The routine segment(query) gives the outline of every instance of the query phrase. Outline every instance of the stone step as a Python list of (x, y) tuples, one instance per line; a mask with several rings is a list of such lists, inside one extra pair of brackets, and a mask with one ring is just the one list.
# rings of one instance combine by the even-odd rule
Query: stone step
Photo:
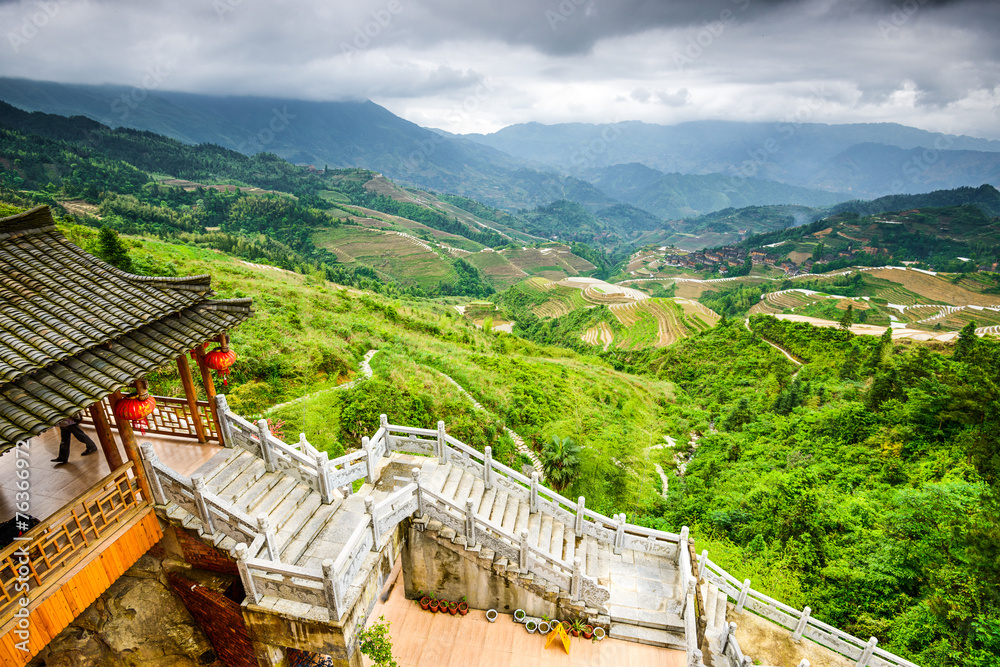
[(441, 495), (450, 500), (455, 498), (455, 496), (463, 475), (463, 471), (455, 467), (451, 467), (441, 491)]
[(702, 597), (704, 601), (706, 622), (706, 632), (712, 629), (716, 616), (718, 600), (718, 589), (714, 584), (707, 583), (700, 586)]
[[(558, 559), (564, 560), (563, 552), (564, 536), (565, 526), (561, 522), (553, 521), (551, 538), (547, 547), (549, 553)], [(569, 560), (568, 563), (572, 564), (572, 560)]]
[(508, 565), (508, 560), (502, 557), (493, 561), (492, 568), (494, 572), (498, 573), (502, 573), (507, 571)]
[(612, 638), (660, 647), (682, 650), (686, 650), (683, 634), (679, 635), (663, 630), (637, 626), (621, 623), (617, 623), (612, 619), (609, 635)]
[(563, 538), (562, 557), (567, 563), (572, 563), (576, 555), (576, 535), (568, 527), (564, 533)]
[(598, 546), (595, 540), (589, 536), (585, 536), (582, 541), (582, 544), (578, 544), (578, 548), (582, 547), (582, 554), (584, 562), (584, 570), (587, 575), (593, 578), (598, 578), (598, 563), (597, 550)]
[(286, 475), (273, 473), (263, 475), (247, 490), (234, 500), (234, 504), (242, 510), (257, 499), (264, 497), (275, 487), (279, 485), (284, 481), (290, 478)]
[(476, 478), (469, 493), (468, 500), (472, 500), (473, 513), (477, 512), (482, 501), (485, 490), (485, 488), (483, 480)]
[(276, 533), (280, 531), (299, 509), (302, 504), (312, 495), (312, 490), (304, 484), (299, 483), (293, 488), (269, 514), (270, 522)]
[(308, 522), (321, 505), (321, 499), (320, 494), (313, 492), (308, 494), (292, 513), (283, 520), (281, 526), (275, 528), (275, 541), (280, 552), (284, 552), (285, 549), (298, 533)]
[(612, 622), (661, 630), (673, 631), (683, 633), (684, 629), (684, 624), (679, 615), (671, 611), (652, 611), (648, 609), (622, 606), (616, 605), (616, 594), (612, 590), (612, 596), (608, 603), (609, 614)]
[(254, 498), (248, 498), (243, 502), (238, 505), (250, 516), (254, 518), (261, 513), (270, 515), (275, 508), (298, 484), (297, 480), (286, 475), (276, 476), (278, 483), (272, 487), (264, 495)]
[(538, 537), (540, 530), (540, 524), (542, 515), (540, 511), (533, 514), (530, 514), (527, 520), (528, 540), (529, 544), (537, 544)]
[(303, 555), (307, 554), (317, 538), (323, 531), (334, 514), (339, 508), (340, 502), (336, 501), (328, 505), (321, 504), (302, 526), (295, 535), (281, 551), (282, 562), (298, 564)]
[(217, 489), (223, 487), (227, 484), (240, 473), (257, 458), (242, 448), (235, 448), (220, 466), (213, 470), (211, 474), (205, 477), (206, 484), (211, 489)]
[(482, 498), (476, 512), (479, 517), (489, 520), (497, 492), (495, 485), (492, 489), (484, 490)]
[(502, 525), (504, 513), (506, 509), (507, 501), (508, 497), (506, 491), (498, 490), (492, 507), (489, 519), (491, 523), (498, 525)]
[(225, 487), (213, 492), (228, 502), (235, 504), (252, 485), (267, 473), (264, 462), (258, 459), (253, 459), (255, 460), (234, 478)]
[(709, 623), (721, 632), (727, 625), (728, 595), (713, 585), (717, 592), (716, 597), (717, 597), (716, 614), (714, 620), (709, 616)]
[(460, 507), (464, 508), (466, 499), (468, 499), (475, 479), (470, 473), (464, 472), (461, 477), (455, 494), (454, 500)]
[(537, 543), (535, 543), (540, 549), (548, 551), (551, 540), (553, 519), (547, 515), (543, 515), (540, 522), (540, 526)]
[(515, 496), (511, 495), (508, 496), (505, 510), (503, 517), (502, 527), (508, 532), (513, 534), (517, 518), (519, 499)]

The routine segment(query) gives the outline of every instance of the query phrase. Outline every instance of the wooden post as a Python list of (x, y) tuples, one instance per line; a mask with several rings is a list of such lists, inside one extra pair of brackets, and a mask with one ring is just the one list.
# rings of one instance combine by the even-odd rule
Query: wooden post
[(195, 388), (188, 360), (186, 354), (181, 354), (177, 359), (177, 365), (191, 417), (199, 443), (204, 443), (208, 441), (197, 403), (197, 392)]
[(109, 466), (110, 471), (114, 471), (123, 465), (117, 443), (112, 432), (102, 405), (102, 400), (89, 405), (89, 412), (93, 421), (96, 433), (106, 460)]
[[(115, 418), (117, 428), (128, 459), (134, 463), (134, 472), (141, 492), (145, 500), (152, 502), (153, 498), (150, 486), (146, 477), (145, 470), (139, 452), (138, 442), (129, 421), (118, 418), (116, 414)], [(115, 405), (122, 397), (120, 389), (109, 396), (113, 413)]]
[(211, 372), (205, 361), (205, 347), (203, 343), (194, 348), (196, 358), (200, 371), (207, 399), (210, 405), (212, 415), (216, 428), (216, 433), (219, 434), (220, 442), (223, 446), (228, 446), (223, 441), (223, 433), (219, 418), (215, 397), (216, 393), (214, 382)]

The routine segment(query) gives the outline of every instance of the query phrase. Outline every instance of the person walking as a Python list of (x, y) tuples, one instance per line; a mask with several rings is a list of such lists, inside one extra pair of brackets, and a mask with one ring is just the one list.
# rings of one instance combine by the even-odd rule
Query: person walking
[(84, 456), (97, 452), (97, 446), (80, 425), (83, 419), (82, 411), (79, 411), (72, 416), (61, 421), (57, 425), (59, 428), (61, 437), (58, 457), (51, 461), (57, 464), (63, 464), (68, 462), (71, 436), (75, 436), (79, 441), (86, 445), (86, 450), (81, 454)]

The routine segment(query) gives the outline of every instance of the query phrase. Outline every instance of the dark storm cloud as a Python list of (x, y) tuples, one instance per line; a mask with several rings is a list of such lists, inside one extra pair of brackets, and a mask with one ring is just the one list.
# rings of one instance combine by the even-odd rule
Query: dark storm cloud
[[(83, 83), (108, 83), (217, 94), (246, 94), (320, 99), (369, 98), (414, 121), (456, 131), (489, 131), (514, 122), (602, 121), (631, 118), (666, 123), (699, 118), (773, 120), (808, 105), (811, 121), (835, 122), (891, 120), (939, 129), (950, 127), (995, 136), (1000, 102), (1000, 2), (985, 0), (709, 0), (694, 2), (634, 0), (509, 0), (500, 3), (463, 0), (304, 0), (280, 5), (253, 0), (0, 0), (0, 75)], [(490, 92), (470, 113), (454, 114), (487, 81)]]

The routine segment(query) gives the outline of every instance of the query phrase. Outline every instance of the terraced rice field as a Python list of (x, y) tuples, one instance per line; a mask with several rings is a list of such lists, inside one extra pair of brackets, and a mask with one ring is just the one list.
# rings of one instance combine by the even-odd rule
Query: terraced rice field
[(589, 262), (570, 253), (568, 246), (548, 246), (540, 248), (523, 248), (510, 249), (501, 251), (506, 258), (515, 266), (530, 275), (537, 275), (556, 280), (569, 276), (574, 276), (594, 270), (595, 266)]
[(607, 323), (602, 321), (597, 326), (589, 328), (582, 337), (584, 342), (591, 345), (602, 345), (602, 349), (607, 350), (614, 340), (614, 336), (610, 327)]
[(675, 298), (674, 301), (682, 307), (684, 315), (685, 323), (689, 329), (699, 330), (704, 330), (712, 327), (721, 319), (719, 315), (712, 310), (700, 303), (689, 299)]
[(627, 333), (615, 345), (622, 349), (638, 349), (648, 347), (664, 347), (690, 334), (684, 322), (684, 311), (677, 303), (669, 299), (653, 298), (630, 304), (618, 304), (610, 306), (612, 312), (623, 326), (627, 328)]
[(544, 289), (550, 298), (547, 302), (535, 307), (533, 311), (536, 316), (544, 318), (558, 317), (569, 313), (576, 309), (594, 306), (583, 299), (581, 290), (563, 286), (550, 282)]
[(895, 286), (878, 290), (876, 294), (878, 297), (886, 299), (890, 303), (907, 306), (926, 304), (935, 300), (921, 295), (906, 289), (900, 286)]
[(513, 264), (500, 253), (487, 251), (466, 255), (464, 259), (481, 271), (489, 278), (491, 283), (500, 291), (523, 279), (527, 274)]
[(313, 241), (319, 247), (327, 248), (336, 254), (339, 260), (345, 263), (357, 263), (372, 267), (404, 284), (414, 284), (428, 288), (433, 287), (452, 274), (451, 264), (423, 244), (415, 243), (413, 239), (394, 233), (386, 233), (364, 228), (350, 228), (342, 227), (318, 232), (313, 235)]
[(613, 291), (599, 285), (588, 285), (582, 291), (582, 295), (585, 300), (596, 305), (607, 305), (625, 303), (629, 303), (647, 298), (645, 294), (636, 290), (628, 288), (617, 288)]
[(960, 329), (970, 322), (975, 322), (977, 328), (982, 327), (989, 327), (1000, 325), (1000, 312), (985, 309), (979, 310), (967, 307), (951, 313), (944, 318), (936, 319), (928, 324), (935, 325), (940, 323), (942, 329)]
[(921, 304), (939, 302), (954, 305), (979, 305), (984, 306), (993, 305), (997, 300), (997, 295), (979, 294), (952, 283), (948, 280), (938, 276), (934, 276), (912, 270), (886, 269), (877, 269), (868, 273), (873, 276), (886, 279), (899, 284), (906, 291), (920, 295), (917, 299), (909, 302), (895, 300), (884, 294), (878, 295), (888, 299), (892, 303), (898, 303), (902, 305)]

